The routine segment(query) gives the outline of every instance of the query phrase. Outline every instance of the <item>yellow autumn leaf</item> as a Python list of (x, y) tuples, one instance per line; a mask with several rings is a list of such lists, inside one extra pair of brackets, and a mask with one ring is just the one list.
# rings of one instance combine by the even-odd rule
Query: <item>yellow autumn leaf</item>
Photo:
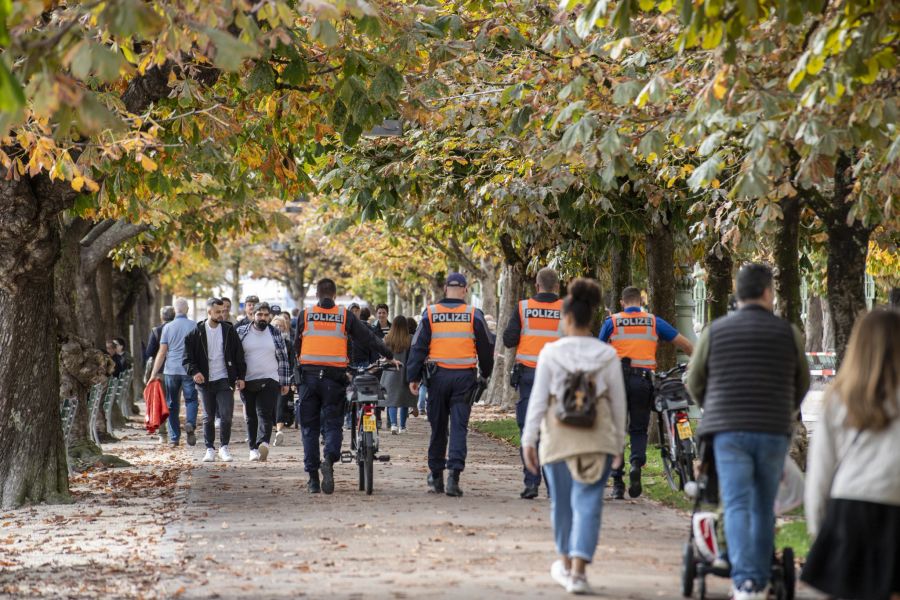
[(94, 181), (88, 177), (84, 177), (84, 184), (88, 191), (95, 192), (99, 191), (99, 185)]
[(724, 69), (718, 72), (714, 81), (713, 86), (713, 93), (716, 99), (721, 100), (724, 98), (727, 92), (726, 80), (726, 74)]
[(720, 185), (720, 181), (716, 178), (711, 181), (710, 184), (714, 189), (719, 189)]
[(151, 172), (157, 170), (157, 163), (145, 155), (139, 153), (138, 158), (143, 169)]
[(77, 176), (72, 180), (71, 185), (74, 190), (80, 192), (83, 188), (85, 183), (85, 179), (81, 176)]

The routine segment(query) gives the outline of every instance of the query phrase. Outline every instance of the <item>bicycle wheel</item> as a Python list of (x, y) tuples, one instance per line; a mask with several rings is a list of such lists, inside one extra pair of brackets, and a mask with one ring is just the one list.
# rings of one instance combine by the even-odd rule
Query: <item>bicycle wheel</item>
[(678, 474), (680, 482), (680, 489), (683, 490), (687, 482), (695, 481), (694, 468), (693, 462), (694, 456), (692, 440), (681, 440), (678, 444)]
[(365, 432), (362, 442), (362, 446), (364, 469), (365, 493), (370, 496), (373, 492), (374, 460), (375, 455), (374, 438), (372, 432)]

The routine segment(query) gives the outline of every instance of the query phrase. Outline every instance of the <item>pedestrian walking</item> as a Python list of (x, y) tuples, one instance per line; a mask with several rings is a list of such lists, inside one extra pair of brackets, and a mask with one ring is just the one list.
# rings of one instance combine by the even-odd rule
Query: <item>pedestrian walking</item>
[(449, 469), (446, 490), (447, 495), (457, 497), (464, 495), (459, 483), (466, 461), (468, 424), (472, 405), (479, 387), (477, 376), (479, 370), (484, 380), (492, 373), (494, 345), (482, 312), (464, 301), (468, 293), (466, 277), (459, 273), (451, 273), (446, 281), (443, 299), (425, 310), (410, 349), (407, 365), (411, 392), (417, 396), (423, 377), (427, 374), (428, 395), (427, 410), (431, 431), (428, 453), (428, 486), (431, 493), (445, 493), (444, 470)]
[(805, 503), (807, 526), (814, 540), (801, 576), (803, 581), (832, 597), (850, 600), (900, 600), (900, 443), (900, 311), (876, 310), (859, 319), (851, 336), (843, 363), (825, 397), (824, 410), (817, 423), (808, 457)]
[(221, 299), (223, 302), (224, 309), (223, 316), (223, 322), (231, 323), (232, 316), (231, 312), (232, 306), (232, 301), (227, 297), (222, 296)]
[(254, 295), (249, 295), (245, 298), (244, 307), (244, 313), (234, 324), (236, 328), (252, 322), (254, 315), (256, 306), (260, 301), (258, 296)]
[(234, 389), (243, 390), (246, 368), (243, 347), (234, 327), (223, 320), (224, 305), (220, 298), (210, 298), (207, 302), (207, 319), (198, 323), (185, 340), (184, 367), (194, 383), (203, 403), (204, 411), (204, 439), (206, 450), (203, 462), (213, 462), (216, 458), (215, 443), (216, 415), (219, 421), (220, 446), (218, 456), (222, 461), (229, 462), (234, 460), (229, 450), (234, 408)]
[(615, 350), (594, 337), (592, 326), (601, 302), (601, 289), (594, 280), (576, 279), (568, 287), (569, 293), (561, 307), (565, 337), (544, 345), (539, 353), (522, 436), (523, 457), (527, 468), (536, 474), (542, 464), (551, 495), (551, 514), (558, 559), (551, 566), (551, 577), (571, 593), (582, 594), (590, 592), (585, 568), (593, 561), (599, 538), (604, 491), (614, 458), (621, 454), (624, 444), (626, 409), (626, 397), (621, 365)]
[[(621, 359), (626, 388), (628, 411), (628, 432), (630, 440), (630, 463), (628, 492), (630, 497), (639, 497), (642, 492), (642, 469), (646, 462), (646, 451), (651, 413), (653, 390), (652, 376), (655, 369), (658, 341), (670, 342), (690, 357), (694, 346), (670, 324), (642, 308), (642, 295), (638, 288), (628, 287), (623, 290), (620, 300), (623, 310), (606, 319), (599, 334), (600, 339), (611, 344)], [(612, 499), (624, 499), (624, 462), (612, 471), (613, 484)]]
[[(151, 329), (144, 353), (144, 383), (148, 384), (153, 373), (153, 366), (157, 355), (160, 349), (160, 341), (163, 327), (168, 323), (174, 320), (176, 314), (173, 306), (167, 305), (160, 310), (160, 315), (161, 323), (157, 326)], [(166, 422), (162, 421), (159, 425), (157, 432), (159, 443), (164, 444), (168, 439)]]
[(193, 446), (197, 442), (195, 433), (198, 410), (198, 400), (194, 382), (185, 369), (183, 363), (185, 352), (185, 338), (196, 328), (196, 322), (187, 318), (188, 302), (183, 298), (179, 298), (174, 302), (175, 318), (164, 326), (161, 333), (159, 348), (153, 367), (150, 380), (159, 378), (160, 371), (163, 375), (163, 387), (165, 392), (167, 407), (169, 411), (168, 424), (169, 443), (173, 447), (178, 446), (180, 438), (180, 398), (183, 394), (185, 407), (185, 432), (188, 445)]
[(774, 314), (773, 274), (766, 265), (748, 264), (740, 269), (736, 283), (738, 311), (714, 321), (702, 334), (688, 369), (687, 386), (692, 396), (705, 410), (697, 435), (712, 438), (715, 463), (724, 510), (725, 530), (735, 600), (765, 599), (767, 593), (774, 543), (774, 503), (797, 412), (809, 386), (809, 369), (805, 355), (805, 343), (799, 329)]
[(297, 385), (294, 379), (297, 366), (295, 353), (292, 351), (294, 343), (289, 319), (284, 313), (278, 318), (274, 318), (272, 324), (281, 332), (287, 353), (291, 375), (291, 384), (286, 393), (281, 394), (276, 408), (276, 429), (273, 446), (284, 445), (284, 428), (289, 427), (296, 422), (293, 385)]
[[(333, 280), (325, 278), (317, 283), (318, 304), (301, 312), (294, 350), (299, 359), (301, 378), (300, 382), (299, 417), (304, 448), (304, 466), (309, 478), (307, 489), (311, 493), (334, 493), (333, 467), (340, 459), (342, 440), (342, 423), (348, 380), (347, 371), (350, 361), (348, 354), (348, 339), (367, 352), (372, 347), (385, 357), (392, 358), (393, 354), (374, 333), (372, 329), (334, 301), (338, 291)], [(324, 458), (320, 459), (320, 437), (324, 434)]]
[(389, 307), (385, 304), (381, 303), (376, 306), (375, 317), (376, 315), (376, 321), (374, 325), (375, 332), (383, 339), (389, 332), (391, 328), (391, 321), (388, 320)]
[(381, 378), (381, 384), (386, 393), (385, 405), (387, 409), (389, 426), (392, 434), (401, 434), (406, 432), (406, 426), (410, 408), (417, 417), (417, 395), (411, 393), (406, 375), (406, 362), (411, 343), (411, 339), (406, 317), (402, 315), (395, 317), (390, 330), (384, 338), (385, 345), (394, 353), (394, 359), (402, 363), (398, 371), (383, 371)]
[(257, 304), (253, 324), (247, 324), (237, 328), (237, 336), (241, 341), (246, 368), (241, 398), (244, 403), (249, 449), (249, 460), (263, 462), (267, 460), (273, 427), (276, 417), (276, 406), (281, 396), (287, 394), (291, 384), (292, 372), (284, 338), (280, 330), (269, 324), (270, 307), (266, 302)]
[[(530, 395), (533, 386), (538, 354), (545, 345), (562, 337), (563, 332), (562, 309), (562, 300), (558, 297), (559, 283), (558, 273), (549, 267), (539, 270), (535, 282), (537, 292), (532, 298), (520, 301), (516, 312), (512, 314), (503, 335), (504, 346), (508, 348), (516, 348), (516, 362), (511, 377), (511, 384), (519, 393), (519, 400), (516, 404), (516, 421), (521, 435), (524, 428)], [(519, 496), (524, 499), (533, 499), (537, 497), (541, 479), (540, 469), (533, 473), (525, 467), (523, 458), (524, 489)]]

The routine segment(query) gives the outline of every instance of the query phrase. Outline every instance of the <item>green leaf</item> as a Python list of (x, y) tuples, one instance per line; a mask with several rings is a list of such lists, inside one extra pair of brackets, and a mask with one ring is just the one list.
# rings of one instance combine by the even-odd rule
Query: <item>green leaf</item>
[(25, 98), (23, 89), (20, 83), (7, 68), (5, 60), (0, 56), (0, 110), (11, 113), (16, 112), (23, 108), (25, 104)]
[(398, 99), (402, 91), (404, 84), (404, 79), (402, 75), (392, 67), (388, 66), (383, 66), (372, 81), (369, 90), (369, 95), (372, 100), (377, 101), (385, 98)]
[(715, 132), (708, 136), (701, 144), (699, 148), (699, 154), (702, 156), (708, 156), (719, 147), (726, 137), (726, 132), (720, 130)]
[(665, 145), (665, 135), (661, 132), (655, 129), (653, 129), (644, 134), (639, 144), (638, 149), (641, 155), (648, 157), (653, 154), (658, 156), (663, 153)]
[(612, 99), (615, 104), (619, 106), (626, 106), (633, 102), (636, 97), (640, 92), (642, 88), (641, 83), (635, 80), (630, 80), (620, 83), (615, 86)]
[(310, 31), (310, 35), (327, 47), (334, 47), (338, 45), (340, 41), (339, 35), (330, 21), (319, 19), (313, 25)]
[(724, 166), (724, 162), (719, 152), (715, 154), (693, 171), (687, 182), (691, 190), (695, 192), (708, 185), (716, 178)]
[(205, 32), (216, 47), (216, 52), (214, 60), (215, 64), (224, 70), (234, 72), (239, 70), (244, 60), (257, 56), (258, 52), (256, 48), (245, 43), (225, 32), (211, 28), (206, 28)]
[(598, 144), (598, 149), (610, 160), (620, 153), (624, 145), (622, 138), (619, 136), (615, 126), (611, 126), (606, 129)]
[(267, 92), (274, 90), (276, 83), (276, 73), (266, 60), (258, 60), (247, 79), (248, 88), (252, 92), (260, 91)]

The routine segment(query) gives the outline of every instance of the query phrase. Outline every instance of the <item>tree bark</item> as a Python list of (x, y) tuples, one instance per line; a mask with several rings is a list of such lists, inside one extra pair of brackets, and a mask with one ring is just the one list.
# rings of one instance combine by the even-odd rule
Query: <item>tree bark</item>
[(95, 280), (99, 302), (100, 312), (99, 316), (100, 324), (98, 331), (101, 335), (101, 339), (95, 340), (101, 348), (105, 347), (106, 341), (117, 335), (121, 335), (121, 332), (114, 331), (115, 316), (113, 306), (113, 288), (112, 275), (113, 265), (111, 259), (106, 258), (100, 262), (96, 271)]
[(733, 267), (733, 261), (730, 249), (718, 242), (709, 247), (704, 256), (704, 265), (707, 273), (706, 290), (706, 309), (707, 323), (711, 323), (715, 319), (727, 315), (729, 297), (733, 289), (732, 277)]
[[(676, 288), (675, 267), (674, 238), (669, 224), (660, 222), (652, 226), (646, 236), (646, 250), (650, 304), (651, 312), (666, 321), (674, 324), (676, 320), (675, 300)], [(658, 345), (657, 356), (658, 369), (667, 369), (674, 366), (676, 358), (675, 348), (672, 344), (662, 343)]]
[[(493, 372), (485, 394), (486, 404), (508, 408), (514, 405), (517, 399), (516, 391), (510, 386), (509, 379), (510, 371), (515, 360), (515, 348), (509, 349), (504, 348), (500, 340), (495, 348), (495, 362)], [(524, 267), (521, 263), (512, 265), (505, 263), (502, 268), (501, 281), (500, 307), (497, 328), (498, 337), (502, 336), (502, 332), (506, 327), (512, 314), (517, 310), (518, 301), (522, 297), (524, 288)]]
[(781, 198), (779, 202), (783, 213), (783, 218), (778, 227), (774, 245), (774, 257), (776, 266), (775, 281), (775, 288), (777, 305), (780, 316), (798, 327), (802, 330), (804, 325), (801, 318), (802, 309), (801, 288), (801, 278), (799, 260), (799, 236), (801, 205), (799, 196)]
[(481, 277), (480, 279), (483, 292), (483, 311), (486, 315), (490, 315), (497, 319), (498, 315), (498, 298), (497, 294), (498, 284), (498, 266), (492, 261), (488, 259), (481, 259)]
[(826, 298), (821, 299), (823, 319), (822, 351), (827, 352), (835, 352), (835, 341), (833, 321), (831, 317), (831, 309), (826, 296)]
[(808, 306), (806, 326), (806, 352), (822, 352), (823, 348), (824, 326), (822, 300), (819, 296), (811, 296), (808, 302)]
[(625, 234), (620, 234), (619, 239), (619, 245), (613, 250), (610, 262), (610, 272), (611, 286), (606, 295), (606, 303), (611, 312), (615, 313), (620, 308), (619, 301), (622, 291), (627, 287), (631, 286), (632, 282), (632, 241), (631, 237)]

